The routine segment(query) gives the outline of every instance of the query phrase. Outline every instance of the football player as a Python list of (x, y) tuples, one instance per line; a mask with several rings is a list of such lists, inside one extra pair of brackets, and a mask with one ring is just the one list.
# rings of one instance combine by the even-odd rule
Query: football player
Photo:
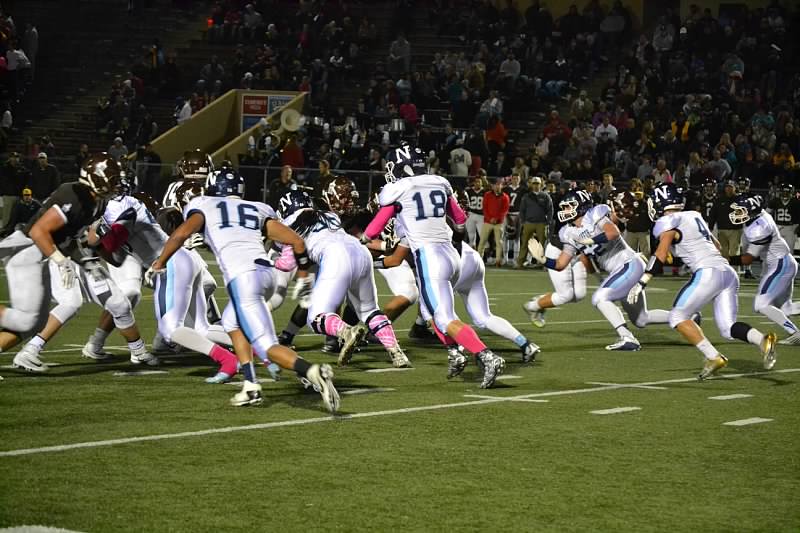
[(787, 183), (782, 183), (779, 187), (779, 192), (778, 197), (769, 202), (767, 209), (774, 219), (780, 231), (781, 236), (787, 243), (792, 253), (794, 253), (798, 224), (800, 221), (800, 201), (796, 198), (794, 185)]
[(471, 186), (465, 189), (469, 204), (468, 209), (468, 217), (466, 225), (466, 230), (469, 244), (476, 247), (477, 246), (483, 225), (484, 218), (483, 211), (483, 200), (485, 192), (484, 185), (481, 177), (477, 176), (472, 179)]
[[(189, 183), (198, 187), (203, 187), (209, 175), (214, 169), (214, 165), (210, 155), (198, 148), (192, 151), (185, 151), (182, 159), (177, 162), (177, 179), (170, 184), (164, 196), (162, 203), (162, 207), (173, 207), (180, 208), (178, 195), (178, 191), (185, 183)], [(224, 162), (223, 166), (227, 163), (231, 166), (229, 162)]]
[(544, 256), (540, 243), (534, 256), (536, 260), (544, 263), (547, 268), (561, 270), (568, 268), (576, 255), (580, 253), (589, 257), (596, 266), (595, 270), (607, 272), (607, 276), (593, 295), (592, 302), (608, 321), (619, 335), (619, 341), (606, 346), (606, 350), (627, 351), (638, 351), (642, 346), (626, 326), (626, 322), (615, 302), (620, 301), (632, 322), (640, 328), (653, 323), (667, 323), (668, 313), (664, 310), (648, 310), (643, 297), (633, 304), (626, 303), (626, 298), (631, 287), (636, 284), (644, 271), (645, 264), (641, 256), (632, 250), (623, 239), (616, 224), (612, 220), (612, 212), (607, 204), (594, 205), (591, 194), (582, 190), (573, 190), (566, 195), (559, 205), (558, 219), (562, 222), (570, 222), (561, 228), (558, 235), (564, 245), (558, 259), (548, 259)]
[(131, 304), (100, 262), (99, 250), (92, 248), (98, 241), (95, 221), (104, 213), (109, 198), (117, 194), (121, 172), (118, 163), (105, 152), (89, 157), (82, 167), (78, 181), (64, 184), (54, 191), (37, 214), (23, 230), (3, 241), (3, 245), (26, 245), (9, 260), (6, 268), (12, 304), (11, 308), (0, 308), (0, 326), (17, 334), (33, 330), (39, 322), (40, 311), (47, 304), (48, 292), (43, 283), (42, 259), (47, 256), (51, 279), (50, 290), (57, 305), (50, 311), (45, 326), (14, 356), (13, 365), (32, 372), (46, 372), (47, 366), (40, 360), (39, 353), (43, 347), (78, 311), (83, 303), (83, 294), (109, 312), (114, 323), (128, 343), (131, 363), (136, 364), (158, 365), (158, 360), (147, 352), (134, 319)]
[[(445, 345), (459, 344), (478, 358), (484, 369), (481, 387), (487, 388), (492, 386), (505, 367), (505, 361), (486, 347), (472, 327), (459, 320), (454, 309), (453, 284), (457, 281), (460, 269), (460, 258), (452, 243), (453, 233), (445, 219), (448, 215), (455, 223), (460, 240), (467, 217), (459, 206), (450, 183), (441, 176), (427, 174), (424, 155), (419, 149), (406, 145), (389, 151), (386, 158), (386, 183), (379, 195), (380, 210), (365, 231), (362, 240), (368, 242), (378, 236), (391, 218), (395, 217), (407, 239), (415, 260), (418, 286), (426, 314), (433, 317), (434, 330)], [(466, 356), (450, 357), (448, 375), (455, 376), (462, 372), (467, 363)]]
[(761, 257), (764, 265), (754, 304), (754, 310), (766, 316), (785, 330), (790, 335), (779, 344), (800, 345), (800, 334), (795, 324), (786, 316), (791, 314), (793, 285), (798, 269), (797, 263), (790, 248), (781, 235), (778, 227), (771, 215), (763, 209), (763, 200), (761, 196), (744, 193), (737, 198), (732, 206), (731, 221), (736, 224), (744, 224), (744, 231), (748, 244), (744, 254), (739, 258), (733, 258), (732, 264), (738, 263), (749, 264), (753, 257)]
[(326, 408), (332, 412), (338, 411), (339, 397), (332, 380), (333, 372), (329, 365), (310, 364), (289, 348), (278, 343), (267, 301), (274, 288), (273, 268), (267, 257), (262, 240), (263, 236), (291, 246), (298, 265), (298, 281), (294, 291), (296, 298), (307, 301), (313, 280), (308, 274), (309, 261), (303, 240), (294, 232), (279, 222), (273, 209), (262, 203), (241, 200), (244, 193), (244, 179), (237, 173), (210, 174), (206, 186), (206, 196), (194, 197), (184, 209), (184, 222), (172, 232), (160, 256), (151, 266), (149, 274), (162, 278), (160, 282), (170, 283), (166, 266), (168, 261), (191, 235), (202, 231), (206, 242), (214, 253), (223, 274), (230, 300), (223, 313), (223, 324), (232, 341), (245, 379), (242, 390), (233, 397), (230, 403), (235, 406), (255, 405), (264, 401), (252, 362), (253, 350), (262, 359), (270, 359), (282, 367), (294, 370), (303, 381), (313, 386), (321, 395)]
[[(579, 253), (568, 267), (560, 271), (553, 269), (546, 269), (555, 291), (534, 297), (523, 305), (523, 309), (527, 312), (534, 326), (542, 328), (546, 325), (545, 313), (547, 309), (560, 306), (572, 302), (579, 302), (584, 298), (587, 292), (587, 273), (590, 266), (589, 261), (585, 255)], [(562, 252), (564, 246), (559, 236), (559, 232), (564, 223), (560, 222), (558, 217), (554, 217), (548, 232), (548, 242), (544, 252), (545, 261), (549, 259), (556, 260)]]
[(705, 305), (713, 302), (714, 318), (721, 335), (727, 339), (738, 339), (760, 347), (765, 369), (772, 369), (776, 360), (775, 348), (776, 338), (774, 333), (763, 334), (748, 324), (737, 321), (739, 278), (726, 259), (721, 255), (718, 242), (699, 213), (695, 211), (684, 211), (684, 198), (675, 184), (664, 183), (657, 186), (648, 200), (652, 206), (650, 213), (655, 222), (653, 234), (658, 241), (658, 246), (639, 282), (632, 287), (628, 295), (628, 303), (635, 303), (657, 268), (665, 262), (669, 253), (680, 258), (692, 271), (692, 278), (679, 292), (669, 314), (669, 324), (704, 355), (705, 363), (697, 379), (705, 380), (727, 365), (728, 360), (708, 340), (692, 316)]
[[(356, 238), (344, 231), (339, 216), (332, 211), (315, 209), (301, 209), (283, 221), (292, 229), (304, 238), (310, 259), (319, 266), (308, 313), (308, 324), (315, 333), (335, 336), (341, 341), (341, 348), (338, 361), (340, 366), (346, 365), (350, 360), (358, 342), (370, 331), (385, 348), (395, 368), (405, 368), (411, 364), (399, 345), (389, 318), (379, 310), (373, 270), (372, 257)], [(330, 182), (327, 190), (323, 192), (326, 204), (346, 214), (352, 197), (344, 178), (337, 178)], [(350, 303), (359, 319), (367, 326), (348, 326), (336, 312), (345, 299)], [(294, 267), (290, 250), (285, 246), (278, 268), (282, 269)]]
[[(474, 325), (481, 329), (485, 329), (514, 343), (522, 351), (522, 363), (532, 362), (540, 351), (539, 346), (531, 342), (505, 319), (493, 314), (490, 310), (485, 282), (485, 266), (477, 252), (465, 242), (455, 242), (455, 246), (460, 255), (460, 270), (457, 280), (453, 286), (453, 290), (459, 294)], [(402, 239), (390, 256), (376, 260), (375, 265), (380, 270), (390, 270), (406, 264), (405, 260), (410, 257), (410, 249), (406, 240)], [(461, 355), (459, 346), (455, 344), (447, 347), (450, 358), (455, 358)], [(369, 246), (373, 246), (376, 241), (372, 241)]]

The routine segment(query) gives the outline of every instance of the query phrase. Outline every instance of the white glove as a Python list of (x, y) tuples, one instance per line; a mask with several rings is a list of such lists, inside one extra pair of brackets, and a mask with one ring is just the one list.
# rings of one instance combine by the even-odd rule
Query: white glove
[(586, 237), (577, 240), (577, 243), (584, 246), (592, 246), (596, 244), (596, 242), (591, 238)]
[(57, 248), (49, 257), (49, 260), (53, 261), (57, 266), (61, 277), (62, 286), (66, 289), (71, 289), (77, 279), (77, 271), (73, 262), (62, 254)]
[(314, 275), (310, 273), (305, 277), (296, 279), (292, 292), (292, 298), (297, 301), (299, 306), (305, 309), (309, 308), (311, 303), (311, 295), (314, 282)]
[(527, 244), (528, 249), (533, 259), (539, 263), (544, 264), (546, 260), (544, 250), (542, 244), (535, 238), (530, 238)]
[(154, 288), (154, 282), (156, 277), (162, 273), (166, 272), (166, 268), (158, 269), (154, 269), (152, 264), (145, 273), (143, 279), (145, 285), (149, 288)]
[(641, 294), (644, 289), (644, 285), (640, 282), (637, 282), (630, 290), (627, 296), (627, 302), (631, 305), (635, 305), (637, 302)]

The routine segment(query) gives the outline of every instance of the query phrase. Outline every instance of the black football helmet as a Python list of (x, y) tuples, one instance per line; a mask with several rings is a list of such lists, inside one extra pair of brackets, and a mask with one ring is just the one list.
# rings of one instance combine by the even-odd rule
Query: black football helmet
[(91, 155), (82, 165), (78, 181), (87, 186), (100, 198), (109, 198), (118, 194), (122, 172), (119, 163), (108, 154), (104, 152)]
[(178, 176), (184, 180), (201, 180), (204, 184), (210, 173), (214, 170), (214, 165), (210, 156), (205, 152), (199, 149), (184, 152), (183, 158), (179, 161), (177, 166)]
[(708, 197), (712, 197), (716, 194), (717, 186), (717, 182), (712, 179), (707, 179), (703, 185), (703, 194)]
[(278, 200), (278, 211), (282, 219), (285, 219), (294, 213), (302, 209), (312, 208), (313, 202), (311, 198), (305, 191), (299, 190), (291, 190)]
[(730, 221), (734, 224), (743, 224), (760, 216), (763, 211), (764, 200), (760, 195), (744, 194), (740, 194), (730, 206), (732, 210), (729, 214)]
[(577, 189), (568, 192), (559, 204), (558, 218), (560, 222), (564, 223), (575, 219), (584, 215), (595, 205), (591, 195), (586, 191)]
[(640, 204), (638, 199), (629, 190), (616, 195), (613, 199), (612, 203), (616, 216), (621, 222), (626, 223), (634, 216)]
[(674, 183), (662, 183), (653, 189), (651, 195), (648, 199), (648, 211), (650, 218), (654, 221), (659, 217), (663, 215), (666, 210), (682, 210), (685, 205), (685, 198), (683, 193)]
[(740, 195), (748, 193), (750, 189), (751, 184), (751, 180), (749, 178), (742, 176), (737, 179), (736, 190), (737, 194)]
[(405, 144), (388, 152), (386, 156), (386, 170), (385, 177), (387, 184), (403, 178), (427, 173), (424, 153), (418, 148)]
[(795, 190), (793, 185), (789, 183), (781, 183), (779, 187), (779, 197), (782, 203), (787, 205), (795, 196)]

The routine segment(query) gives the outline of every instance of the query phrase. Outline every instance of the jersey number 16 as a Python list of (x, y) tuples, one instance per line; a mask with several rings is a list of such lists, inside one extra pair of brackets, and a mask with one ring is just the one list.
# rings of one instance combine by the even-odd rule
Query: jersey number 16
[[(258, 211), (255, 206), (244, 204), (239, 204), (237, 209), (238, 221), (234, 221), (240, 226), (252, 230), (259, 230), (259, 219), (257, 215)], [(229, 216), (227, 203), (222, 201), (215, 205), (220, 211), (221, 224), (219, 228), (229, 228), (233, 226)]]

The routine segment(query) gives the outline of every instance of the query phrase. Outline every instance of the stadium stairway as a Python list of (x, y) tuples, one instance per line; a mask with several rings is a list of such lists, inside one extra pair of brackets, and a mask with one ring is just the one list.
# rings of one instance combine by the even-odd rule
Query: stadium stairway
[[(106, 149), (110, 143), (109, 136), (99, 135), (95, 129), (97, 98), (108, 96), (113, 82), (122, 79), (134, 61), (143, 55), (157, 38), (165, 51), (193, 35), (205, 24), (206, 12), (205, 1), (196, 11), (188, 12), (175, 8), (169, 0), (153, 0), (150, 7), (143, 7), (132, 15), (128, 14), (124, 3), (107, 0), (87, 0), (55, 3), (47, 0), (25, 0), (21, 15), (17, 24), (33, 21), (39, 29), (40, 42), (35, 81), (30, 86), (28, 92), (15, 110), (15, 129), (9, 143), (9, 150), (24, 151), (27, 137), (37, 141), (43, 135), (49, 135), (61, 156), (70, 156), (85, 141), (92, 150)], [(163, 131), (165, 124), (158, 121)]]

